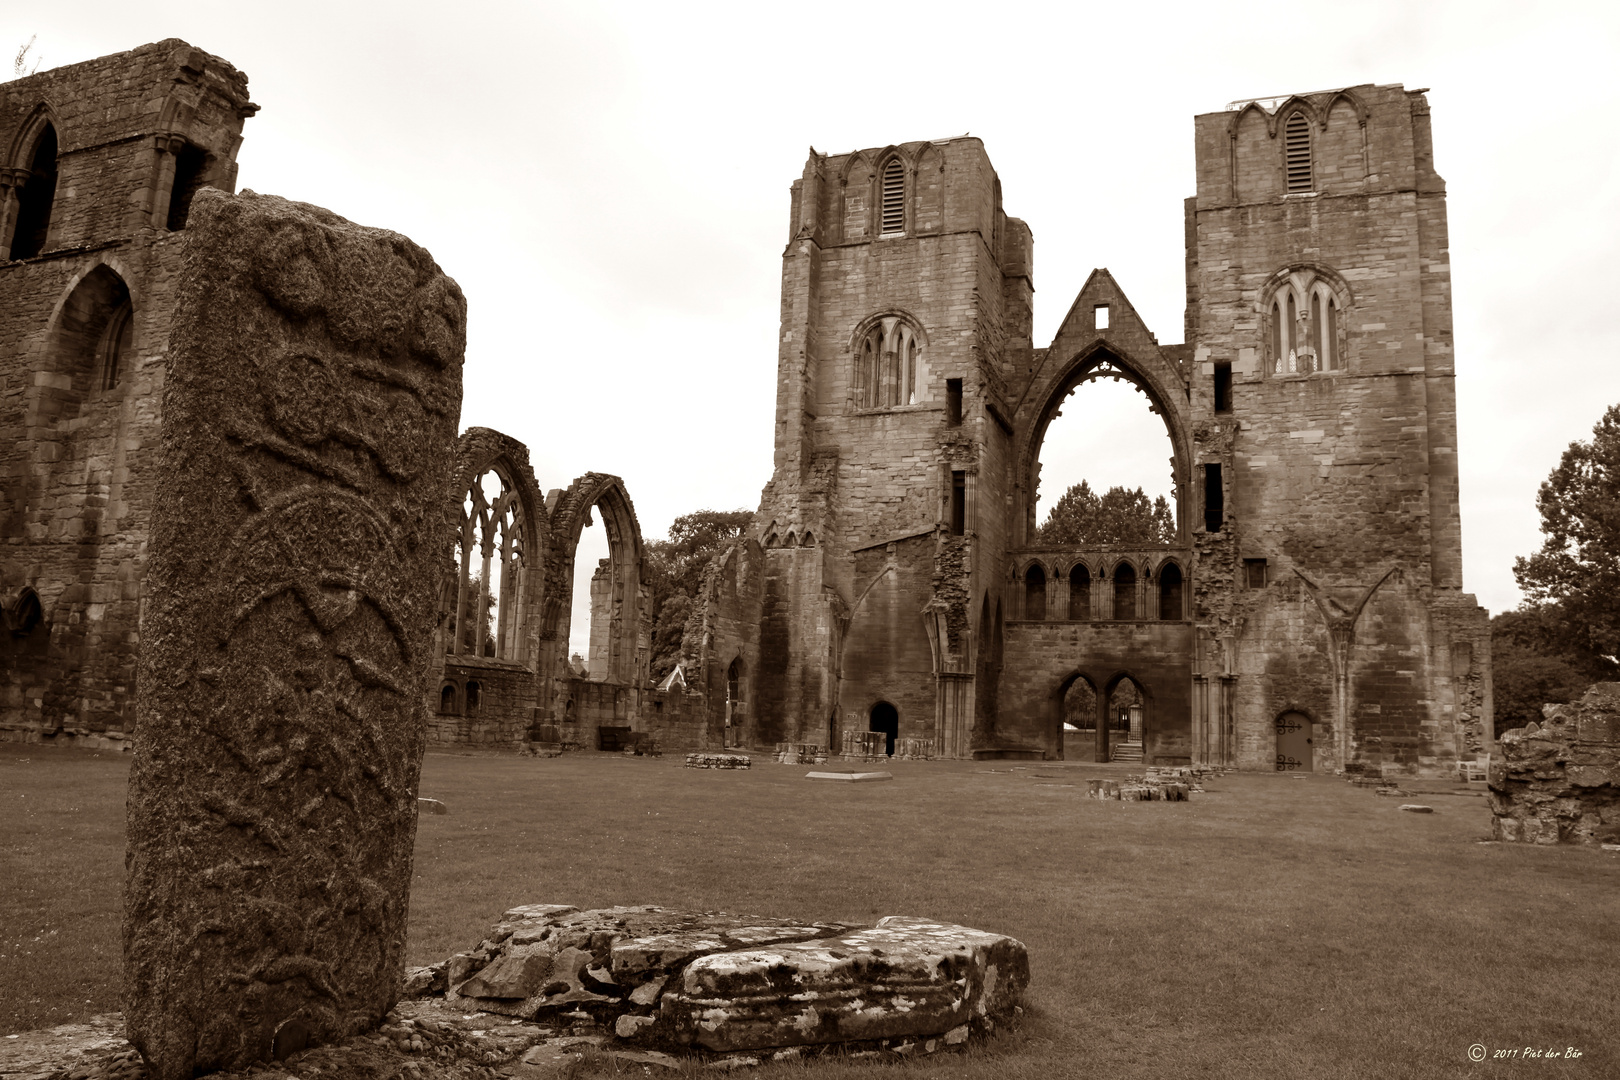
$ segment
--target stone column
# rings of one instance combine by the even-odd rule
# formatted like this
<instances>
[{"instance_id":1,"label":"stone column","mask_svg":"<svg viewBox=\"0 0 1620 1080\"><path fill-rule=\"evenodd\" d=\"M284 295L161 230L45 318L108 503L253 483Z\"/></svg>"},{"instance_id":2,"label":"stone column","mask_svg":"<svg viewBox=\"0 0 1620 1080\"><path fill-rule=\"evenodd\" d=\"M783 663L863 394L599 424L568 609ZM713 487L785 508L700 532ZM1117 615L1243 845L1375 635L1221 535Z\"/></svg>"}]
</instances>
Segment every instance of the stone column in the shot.
<instances>
[{"instance_id":1,"label":"stone column","mask_svg":"<svg viewBox=\"0 0 1620 1080\"><path fill-rule=\"evenodd\" d=\"M197 195L186 231L168 361L141 643L135 753L128 797L128 847L123 948L127 1032L159 1080L233 1068L365 1031L379 1022L401 993L419 773L435 616L456 527L449 472L460 409L466 302L426 252L398 234L360 227L321 209L268 196L232 196L206 189Z\"/></svg>"}]
</instances>

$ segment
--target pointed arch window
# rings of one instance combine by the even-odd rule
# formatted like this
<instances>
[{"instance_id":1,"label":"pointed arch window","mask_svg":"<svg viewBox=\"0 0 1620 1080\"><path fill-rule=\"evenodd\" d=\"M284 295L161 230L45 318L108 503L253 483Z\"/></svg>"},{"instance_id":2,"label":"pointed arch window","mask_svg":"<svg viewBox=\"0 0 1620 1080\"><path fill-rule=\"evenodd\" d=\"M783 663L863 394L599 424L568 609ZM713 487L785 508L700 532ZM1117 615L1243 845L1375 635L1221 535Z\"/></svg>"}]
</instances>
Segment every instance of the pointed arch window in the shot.
<instances>
[{"instance_id":1,"label":"pointed arch window","mask_svg":"<svg viewBox=\"0 0 1620 1080\"><path fill-rule=\"evenodd\" d=\"M9 257L14 260L34 257L44 252L48 239L50 220L58 178L58 137L53 125L46 121L37 139L16 193L15 224L12 235Z\"/></svg>"},{"instance_id":2,"label":"pointed arch window","mask_svg":"<svg viewBox=\"0 0 1620 1080\"><path fill-rule=\"evenodd\" d=\"M1345 366L1343 355L1343 305L1338 292L1328 281L1308 272L1294 273L1277 289L1268 306L1267 371L1276 375L1306 374L1342 370Z\"/></svg>"},{"instance_id":3,"label":"pointed arch window","mask_svg":"<svg viewBox=\"0 0 1620 1080\"><path fill-rule=\"evenodd\" d=\"M1295 111L1287 120L1284 127L1284 144L1286 187L1287 193L1309 192L1314 190L1314 183L1310 127L1308 118L1301 112Z\"/></svg>"},{"instance_id":4,"label":"pointed arch window","mask_svg":"<svg viewBox=\"0 0 1620 1080\"><path fill-rule=\"evenodd\" d=\"M881 181L881 235L901 235L904 231L904 204L905 188L904 163L898 157L890 159L883 169Z\"/></svg>"},{"instance_id":5,"label":"pointed arch window","mask_svg":"<svg viewBox=\"0 0 1620 1080\"><path fill-rule=\"evenodd\" d=\"M914 327L899 317L888 317L880 320L863 335L857 354L857 371L858 403L861 408L881 408L918 404L920 391L919 372L921 341Z\"/></svg>"},{"instance_id":6,"label":"pointed arch window","mask_svg":"<svg viewBox=\"0 0 1620 1080\"><path fill-rule=\"evenodd\" d=\"M461 512L461 527L456 546L457 582L455 608L446 649L450 655L470 655L506 660L522 660L519 647L522 633L522 598L527 570L526 555L525 517L518 491L502 471L492 466L479 475L465 492ZM474 691L469 683L466 702L469 713L473 707Z\"/></svg>"}]
</instances>

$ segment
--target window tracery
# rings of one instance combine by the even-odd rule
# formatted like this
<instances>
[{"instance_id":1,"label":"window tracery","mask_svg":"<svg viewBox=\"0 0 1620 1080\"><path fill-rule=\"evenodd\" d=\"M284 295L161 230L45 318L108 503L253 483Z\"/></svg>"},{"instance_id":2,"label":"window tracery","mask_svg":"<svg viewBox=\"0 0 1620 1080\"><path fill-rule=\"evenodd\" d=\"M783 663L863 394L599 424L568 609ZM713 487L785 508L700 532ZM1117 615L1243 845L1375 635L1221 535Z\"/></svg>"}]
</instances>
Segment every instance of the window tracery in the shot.
<instances>
[{"instance_id":1,"label":"window tracery","mask_svg":"<svg viewBox=\"0 0 1620 1080\"><path fill-rule=\"evenodd\" d=\"M901 317L891 316L880 319L863 335L856 354L858 403L861 408L883 408L917 404L919 397L919 365L921 342L916 330Z\"/></svg>"},{"instance_id":2,"label":"window tracery","mask_svg":"<svg viewBox=\"0 0 1620 1080\"><path fill-rule=\"evenodd\" d=\"M457 579L456 602L446 649L450 655L468 655L515 661L523 659L519 654L521 611L520 599L526 572L526 542L522 504L515 486L499 468L491 466L475 479L464 496L456 551Z\"/></svg>"},{"instance_id":3,"label":"window tracery","mask_svg":"<svg viewBox=\"0 0 1620 1080\"><path fill-rule=\"evenodd\" d=\"M1344 303L1339 292L1330 281L1310 270L1293 272L1275 288L1266 309L1266 371L1276 376L1344 370Z\"/></svg>"}]
</instances>

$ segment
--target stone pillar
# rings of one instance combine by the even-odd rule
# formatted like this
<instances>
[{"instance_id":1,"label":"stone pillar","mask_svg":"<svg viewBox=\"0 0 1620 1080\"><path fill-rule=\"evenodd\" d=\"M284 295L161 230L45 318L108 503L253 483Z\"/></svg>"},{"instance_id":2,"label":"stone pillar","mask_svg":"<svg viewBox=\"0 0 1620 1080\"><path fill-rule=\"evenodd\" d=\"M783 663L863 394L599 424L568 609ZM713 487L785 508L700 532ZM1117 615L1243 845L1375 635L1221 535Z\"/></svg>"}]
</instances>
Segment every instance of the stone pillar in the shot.
<instances>
[{"instance_id":1,"label":"stone pillar","mask_svg":"<svg viewBox=\"0 0 1620 1080\"><path fill-rule=\"evenodd\" d=\"M436 607L456 530L449 472L460 409L466 302L426 252L398 234L360 227L323 210L270 196L198 193L186 231L168 363L141 643L136 741L128 798L128 848L123 945L126 1028L157 1080L180 1080L355 1035L376 1025L401 994L419 773Z\"/></svg>"}]
</instances>

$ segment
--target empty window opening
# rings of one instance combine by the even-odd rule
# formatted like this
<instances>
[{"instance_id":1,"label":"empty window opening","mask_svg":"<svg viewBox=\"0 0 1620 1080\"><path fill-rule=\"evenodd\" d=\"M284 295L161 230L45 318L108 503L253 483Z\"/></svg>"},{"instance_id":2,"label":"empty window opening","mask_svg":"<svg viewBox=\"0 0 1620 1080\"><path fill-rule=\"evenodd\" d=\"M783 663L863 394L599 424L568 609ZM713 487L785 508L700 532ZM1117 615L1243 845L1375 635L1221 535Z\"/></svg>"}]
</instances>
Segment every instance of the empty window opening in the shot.
<instances>
[{"instance_id":1,"label":"empty window opening","mask_svg":"<svg viewBox=\"0 0 1620 1080\"><path fill-rule=\"evenodd\" d=\"M1133 620L1137 618L1137 575L1134 567L1129 563L1121 563L1114 569L1113 582L1113 619L1118 620Z\"/></svg>"},{"instance_id":2,"label":"empty window opening","mask_svg":"<svg viewBox=\"0 0 1620 1080\"><path fill-rule=\"evenodd\" d=\"M1099 714L1096 690L1085 676L1078 676L1071 682L1063 696L1063 720L1066 734L1095 734Z\"/></svg>"},{"instance_id":3,"label":"empty window opening","mask_svg":"<svg viewBox=\"0 0 1620 1080\"><path fill-rule=\"evenodd\" d=\"M456 710L456 689L454 684L446 684L441 690L439 712L443 714L454 714Z\"/></svg>"},{"instance_id":4,"label":"empty window opening","mask_svg":"<svg viewBox=\"0 0 1620 1080\"><path fill-rule=\"evenodd\" d=\"M57 162L58 140L53 125L46 123L39 137L26 175L16 193L16 221L10 253L11 260L35 257L45 250L58 176Z\"/></svg>"},{"instance_id":5,"label":"empty window opening","mask_svg":"<svg viewBox=\"0 0 1620 1080\"><path fill-rule=\"evenodd\" d=\"M1213 388L1214 410L1218 413L1228 413L1232 411L1232 370L1230 362L1217 362L1214 367Z\"/></svg>"},{"instance_id":6,"label":"empty window opening","mask_svg":"<svg viewBox=\"0 0 1620 1080\"><path fill-rule=\"evenodd\" d=\"M882 234L891 235L904 233L904 166L900 159L894 158L887 163L882 174L881 223Z\"/></svg>"},{"instance_id":7,"label":"empty window opening","mask_svg":"<svg viewBox=\"0 0 1620 1080\"><path fill-rule=\"evenodd\" d=\"M1178 565L1172 562L1164 565L1159 571L1159 620L1178 621L1184 619L1183 606L1183 575Z\"/></svg>"},{"instance_id":8,"label":"empty window opening","mask_svg":"<svg viewBox=\"0 0 1620 1080\"><path fill-rule=\"evenodd\" d=\"M618 580L620 566L615 557L614 533L610 529L606 506L598 502L587 510L574 552L569 637L569 651L581 658L581 677L594 681L606 681L609 677L612 630L617 611L621 610L627 599ZM779 547L779 540L773 535L770 545Z\"/></svg>"},{"instance_id":9,"label":"empty window opening","mask_svg":"<svg viewBox=\"0 0 1620 1080\"><path fill-rule=\"evenodd\" d=\"M1342 321L1338 296L1327 282L1317 279L1314 284L1303 286L1304 293L1297 291L1294 283L1285 284L1274 297L1269 308L1269 370L1275 374L1305 374L1342 368L1341 325Z\"/></svg>"},{"instance_id":10,"label":"empty window opening","mask_svg":"<svg viewBox=\"0 0 1620 1080\"><path fill-rule=\"evenodd\" d=\"M800 546L806 548L813 548L815 544L813 533L807 530L801 539Z\"/></svg>"},{"instance_id":11,"label":"empty window opening","mask_svg":"<svg viewBox=\"0 0 1620 1080\"><path fill-rule=\"evenodd\" d=\"M963 379L946 379L946 423L951 426L959 426L962 420L962 405Z\"/></svg>"},{"instance_id":12,"label":"empty window opening","mask_svg":"<svg viewBox=\"0 0 1620 1080\"><path fill-rule=\"evenodd\" d=\"M1224 524L1224 495L1221 464L1216 463L1204 464L1204 523L1206 532L1219 532Z\"/></svg>"},{"instance_id":13,"label":"empty window opening","mask_svg":"<svg viewBox=\"0 0 1620 1080\"><path fill-rule=\"evenodd\" d=\"M780 546L779 535L772 531L765 539L763 546L766 548L775 548Z\"/></svg>"},{"instance_id":14,"label":"empty window opening","mask_svg":"<svg viewBox=\"0 0 1620 1080\"><path fill-rule=\"evenodd\" d=\"M457 589L447 648L448 653L517 661L522 631L522 607L520 600L527 571L524 517L518 493L504 472L492 467L476 478L464 494L455 554ZM472 684L468 684L468 711L472 708Z\"/></svg>"},{"instance_id":15,"label":"empty window opening","mask_svg":"<svg viewBox=\"0 0 1620 1080\"><path fill-rule=\"evenodd\" d=\"M919 375L921 360L921 343L914 329L899 317L883 318L865 334L857 351L855 381L859 408L882 408L914 404L919 400Z\"/></svg>"},{"instance_id":16,"label":"empty window opening","mask_svg":"<svg viewBox=\"0 0 1620 1080\"><path fill-rule=\"evenodd\" d=\"M965 503L965 471L952 471L951 476L950 511L949 524L951 534L960 536L965 534Z\"/></svg>"},{"instance_id":17,"label":"empty window opening","mask_svg":"<svg viewBox=\"0 0 1620 1080\"><path fill-rule=\"evenodd\" d=\"M1265 587L1267 579L1267 560L1263 558L1247 558L1243 560L1244 570L1244 578L1246 587L1252 589L1260 589Z\"/></svg>"},{"instance_id":18,"label":"empty window opening","mask_svg":"<svg viewBox=\"0 0 1620 1080\"><path fill-rule=\"evenodd\" d=\"M1165 423L1146 394L1120 369L1106 362L1090 370L1063 401L1040 436L1038 471L1032 476L1038 528L1031 543L1043 546L1095 544L1150 545L1174 543L1178 537L1178 517L1172 460L1176 452Z\"/></svg>"},{"instance_id":19,"label":"empty window opening","mask_svg":"<svg viewBox=\"0 0 1620 1080\"><path fill-rule=\"evenodd\" d=\"M869 716L869 731L882 733L886 736L885 743L885 754L891 757L895 751L895 742L898 735L898 709L887 701L880 701L873 706Z\"/></svg>"},{"instance_id":20,"label":"empty window opening","mask_svg":"<svg viewBox=\"0 0 1620 1080\"><path fill-rule=\"evenodd\" d=\"M1313 191L1313 182L1309 122L1303 113L1294 112L1285 123L1285 167L1288 193Z\"/></svg>"},{"instance_id":21,"label":"empty window opening","mask_svg":"<svg viewBox=\"0 0 1620 1080\"><path fill-rule=\"evenodd\" d=\"M41 622L43 617L42 604L36 592L31 588L24 588L14 604L11 611L7 613L7 620L12 635L19 638L28 636Z\"/></svg>"},{"instance_id":22,"label":"empty window opening","mask_svg":"<svg viewBox=\"0 0 1620 1080\"><path fill-rule=\"evenodd\" d=\"M1068 619L1075 621L1088 621L1091 616L1091 580L1089 569L1083 564L1076 564L1069 572L1069 608Z\"/></svg>"},{"instance_id":23,"label":"empty window opening","mask_svg":"<svg viewBox=\"0 0 1620 1080\"><path fill-rule=\"evenodd\" d=\"M481 705L481 685L478 681L469 680L466 684L466 715L475 716L480 713Z\"/></svg>"},{"instance_id":24,"label":"empty window opening","mask_svg":"<svg viewBox=\"0 0 1620 1080\"><path fill-rule=\"evenodd\" d=\"M1106 304L1094 306L1094 329L1100 331L1110 328L1110 306Z\"/></svg>"},{"instance_id":25,"label":"empty window opening","mask_svg":"<svg viewBox=\"0 0 1620 1080\"><path fill-rule=\"evenodd\" d=\"M37 417L42 421L68 422L75 419L97 392L118 382L121 366L129 361L132 320L130 293L122 278L104 263L87 273L63 303L49 347L48 367L54 374L67 377L68 383L39 400Z\"/></svg>"},{"instance_id":26,"label":"empty window opening","mask_svg":"<svg viewBox=\"0 0 1620 1080\"><path fill-rule=\"evenodd\" d=\"M169 231L179 231L185 227L194 196L203 187L207 161L207 155L202 149L187 143L176 154L174 177L171 191L166 226Z\"/></svg>"},{"instance_id":27,"label":"empty window opening","mask_svg":"<svg viewBox=\"0 0 1620 1080\"><path fill-rule=\"evenodd\" d=\"M1311 329L1319 370L1334 370L1340 367L1338 344L1338 313L1336 297L1324 286L1318 285L1312 292L1312 322Z\"/></svg>"},{"instance_id":28,"label":"empty window opening","mask_svg":"<svg viewBox=\"0 0 1620 1080\"><path fill-rule=\"evenodd\" d=\"M1025 574L1025 618L1031 620L1044 620L1046 616L1046 575L1043 567L1037 563L1029 566Z\"/></svg>"}]
</instances>

